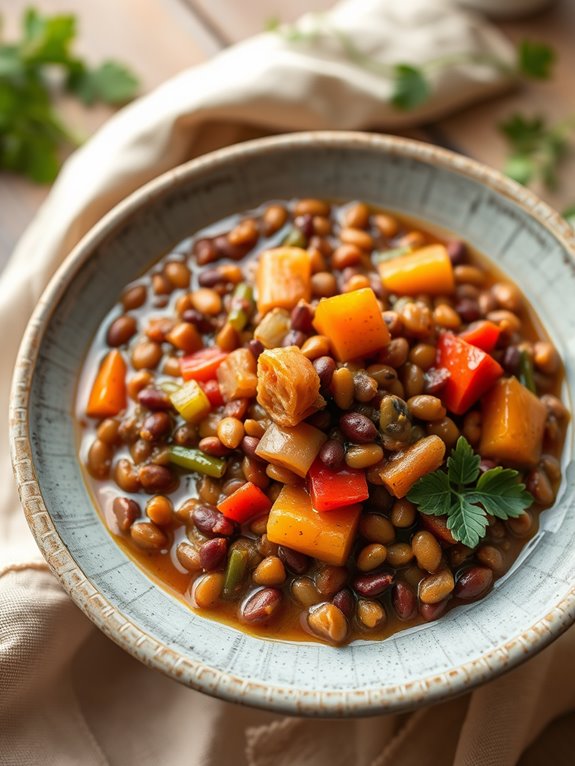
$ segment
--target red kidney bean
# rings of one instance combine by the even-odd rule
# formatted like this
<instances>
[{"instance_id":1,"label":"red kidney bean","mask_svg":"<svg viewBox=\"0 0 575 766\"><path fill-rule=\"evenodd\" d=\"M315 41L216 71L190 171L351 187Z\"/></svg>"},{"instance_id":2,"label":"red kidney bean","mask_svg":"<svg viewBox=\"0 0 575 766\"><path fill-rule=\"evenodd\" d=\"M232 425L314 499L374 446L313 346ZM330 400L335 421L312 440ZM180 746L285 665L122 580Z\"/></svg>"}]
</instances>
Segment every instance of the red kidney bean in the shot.
<instances>
[{"instance_id":1,"label":"red kidney bean","mask_svg":"<svg viewBox=\"0 0 575 766\"><path fill-rule=\"evenodd\" d=\"M336 368L336 364L333 358L328 356L323 356L313 360L313 365L320 379L320 388L325 391L329 388L334 373Z\"/></svg>"},{"instance_id":2,"label":"red kidney bean","mask_svg":"<svg viewBox=\"0 0 575 766\"><path fill-rule=\"evenodd\" d=\"M173 491L177 483L177 478L172 469L166 466L154 464L147 464L139 466L138 476L144 490L150 494L160 493L164 494Z\"/></svg>"},{"instance_id":3,"label":"red kidney bean","mask_svg":"<svg viewBox=\"0 0 575 766\"><path fill-rule=\"evenodd\" d=\"M199 549L199 555L201 567L206 571L210 571L218 568L226 558L228 546L227 540L222 537L217 537L203 543Z\"/></svg>"},{"instance_id":4,"label":"red kidney bean","mask_svg":"<svg viewBox=\"0 0 575 766\"><path fill-rule=\"evenodd\" d=\"M467 248L464 242L457 240L449 240L446 245L448 254L452 265L459 265L465 261L467 254Z\"/></svg>"},{"instance_id":5,"label":"red kidney bean","mask_svg":"<svg viewBox=\"0 0 575 766\"><path fill-rule=\"evenodd\" d=\"M276 588L267 587L257 591L244 602L240 610L240 616L243 621L250 624L261 625L266 623L274 617L281 607L282 597L281 591Z\"/></svg>"},{"instance_id":6,"label":"red kidney bean","mask_svg":"<svg viewBox=\"0 0 575 766\"><path fill-rule=\"evenodd\" d=\"M486 592L491 586L493 582L493 571L486 567L473 566L464 571L459 577L455 586L454 595L458 598L465 600L470 600L478 597Z\"/></svg>"},{"instance_id":7,"label":"red kidney bean","mask_svg":"<svg viewBox=\"0 0 575 766\"><path fill-rule=\"evenodd\" d=\"M291 329L297 331L310 335L315 332L312 322L314 317L314 310L309 304L301 302L292 310L291 317Z\"/></svg>"},{"instance_id":8,"label":"red kidney bean","mask_svg":"<svg viewBox=\"0 0 575 766\"><path fill-rule=\"evenodd\" d=\"M319 453L319 458L326 466L332 470L336 470L343 465L345 458L345 450L341 442L334 439L330 439L324 443Z\"/></svg>"},{"instance_id":9,"label":"red kidney bean","mask_svg":"<svg viewBox=\"0 0 575 766\"><path fill-rule=\"evenodd\" d=\"M313 217L311 214L307 213L298 216L294 219L294 223L297 228L301 231L303 235L308 241L314 236L315 232Z\"/></svg>"},{"instance_id":10,"label":"red kidney bean","mask_svg":"<svg viewBox=\"0 0 575 766\"><path fill-rule=\"evenodd\" d=\"M203 437L198 444L199 449L209 455L216 457L222 457L230 453L230 451L220 440L217 436L210 436L208 437Z\"/></svg>"},{"instance_id":11,"label":"red kidney bean","mask_svg":"<svg viewBox=\"0 0 575 766\"><path fill-rule=\"evenodd\" d=\"M285 546L280 546L278 549L278 556L289 570L298 575L304 574L308 569L310 565L310 560L308 556Z\"/></svg>"},{"instance_id":12,"label":"red kidney bean","mask_svg":"<svg viewBox=\"0 0 575 766\"><path fill-rule=\"evenodd\" d=\"M411 619L417 611L417 598L412 588L405 582L399 581L394 584L392 591L392 603L398 618L405 621Z\"/></svg>"},{"instance_id":13,"label":"red kidney bean","mask_svg":"<svg viewBox=\"0 0 575 766\"><path fill-rule=\"evenodd\" d=\"M152 388L143 388L138 394L138 400L139 404L148 409L154 411L163 411L171 409L172 405L169 397L166 392Z\"/></svg>"},{"instance_id":14,"label":"red kidney bean","mask_svg":"<svg viewBox=\"0 0 575 766\"><path fill-rule=\"evenodd\" d=\"M283 347L296 346L301 347L307 338L307 336L302 332L294 330L290 330L283 339L282 344Z\"/></svg>"},{"instance_id":15,"label":"red kidney bean","mask_svg":"<svg viewBox=\"0 0 575 766\"><path fill-rule=\"evenodd\" d=\"M344 435L351 441L359 444L370 443L376 440L378 433L377 429L373 422L366 416L357 412L349 412L341 417L339 423L340 428Z\"/></svg>"},{"instance_id":16,"label":"red kidney bean","mask_svg":"<svg viewBox=\"0 0 575 766\"><path fill-rule=\"evenodd\" d=\"M252 243L239 243L235 244L230 242L227 235L221 235L213 238L213 244L216 250L218 257L228 258L232 260L239 260L245 256L252 247Z\"/></svg>"},{"instance_id":17,"label":"red kidney bean","mask_svg":"<svg viewBox=\"0 0 575 766\"><path fill-rule=\"evenodd\" d=\"M380 595L388 589L394 582L394 578L392 574L388 572L377 572L363 575L356 577L353 583L353 588L359 595L372 597Z\"/></svg>"},{"instance_id":18,"label":"red kidney bean","mask_svg":"<svg viewBox=\"0 0 575 766\"><path fill-rule=\"evenodd\" d=\"M116 497L113 502L112 509L117 521L120 531L126 532L137 518L140 516L141 509L137 502L132 499L125 497Z\"/></svg>"},{"instance_id":19,"label":"red kidney bean","mask_svg":"<svg viewBox=\"0 0 575 766\"><path fill-rule=\"evenodd\" d=\"M353 615L355 604L355 600L352 593L348 588L344 588L334 595L332 599L332 603L339 608L346 617L350 620Z\"/></svg>"},{"instance_id":20,"label":"red kidney bean","mask_svg":"<svg viewBox=\"0 0 575 766\"><path fill-rule=\"evenodd\" d=\"M248 436L243 436L240 446L245 455L255 460L261 460L257 454L256 455L256 450L259 444L260 439L256 437Z\"/></svg>"},{"instance_id":21,"label":"red kidney bean","mask_svg":"<svg viewBox=\"0 0 575 766\"><path fill-rule=\"evenodd\" d=\"M150 442L158 441L169 433L171 428L171 420L169 416L166 412L161 411L155 412L145 418L140 433L140 438Z\"/></svg>"},{"instance_id":22,"label":"red kidney bean","mask_svg":"<svg viewBox=\"0 0 575 766\"><path fill-rule=\"evenodd\" d=\"M501 363L506 372L511 375L518 375L521 359L521 352L517 346L510 346L505 349Z\"/></svg>"},{"instance_id":23,"label":"red kidney bean","mask_svg":"<svg viewBox=\"0 0 575 766\"><path fill-rule=\"evenodd\" d=\"M424 373L424 394L436 395L443 389L449 378L450 374L448 370L444 368L431 368Z\"/></svg>"},{"instance_id":24,"label":"red kidney bean","mask_svg":"<svg viewBox=\"0 0 575 766\"><path fill-rule=\"evenodd\" d=\"M208 333L214 331L214 325L210 320L210 319L195 309L189 308L182 313L182 320L195 326L198 331L202 333Z\"/></svg>"},{"instance_id":25,"label":"red kidney bean","mask_svg":"<svg viewBox=\"0 0 575 766\"><path fill-rule=\"evenodd\" d=\"M435 604L425 604L420 602L419 609L420 614L425 621L432 621L439 618L445 611L449 600L449 597Z\"/></svg>"},{"instance_id":26,"label":"red kidney bean","mask_svg":"<svg viewBox=\"0 0 575 766\"><path fill-rule=\"evenodd\" d=\"M255 339L249 340L248 347L255 358L257 360L261 354L266 349L261 342Z\"/></svg>"},{"instance_id":27,"label":"red kidney bean","mask_svg":"<svg viewBox=\"0 0 575 766\"><path fill-rule=\"evenodd\" d=\"M193 246L193 252L196 257L197 265L205 265L216 260L219 256L219 254L212 239L203 238L196 241Z\"/></svg>"},{"instance_id":28,"label":"red kidney bean","mask_svg":"<svg viewBox=\"0 0 575 766\"><path fill-rule=\"evenodd\" d=\"M137 329L137 323L135 317L128 315L122 315L112 322L108 329L106 339L109 346L114 347L118 347L127 343L134 335Z\"/></svg>"},{"instance_id":29,"label":"red kidney bean","mask_svg":"<svg viewBox=\"0 0 575 766\"><path fill-rule=\"evenodd\" d=\"M215 268L201 270L203 271L198 275L198 284L202 287L212 288L227 281L219 269Z\"/></svg>"},{"instance_id":30,"label":"red kidney bean","mask_svg":"<svg viewBox=\"0 0 575 766\"><path fill-rule=\"evenodd\" d=\"M237 530L237 526L232 521L228 519L214 506L205 503L195 507L192 513L192 519L197 529L206 536L212 537L223 536L228 537L233 535Z\"/></svg>"},{"instance_id":31,"label":"red kidney bean","mask_svg":"<svg viewBox=\"0 0 575 766\"><path fill-rule=\"evenodd\" d=\"M469 323L478 320L481 316L481 311L478 303L476 300L469 298L464 298L456 303L455 309L464 323Z\"/></svg>"},{"instance_id":32,"label":"red kidney bean","mask_svg":"<svg viewBox=\"0 0 575 766\"><path fill-rule=\"evenodd\" d=\"M479 467L480 471L483 473L496 467L497 465L496 461L487 458L483 458L480 462Z\"/></svg>"}]
</instances>

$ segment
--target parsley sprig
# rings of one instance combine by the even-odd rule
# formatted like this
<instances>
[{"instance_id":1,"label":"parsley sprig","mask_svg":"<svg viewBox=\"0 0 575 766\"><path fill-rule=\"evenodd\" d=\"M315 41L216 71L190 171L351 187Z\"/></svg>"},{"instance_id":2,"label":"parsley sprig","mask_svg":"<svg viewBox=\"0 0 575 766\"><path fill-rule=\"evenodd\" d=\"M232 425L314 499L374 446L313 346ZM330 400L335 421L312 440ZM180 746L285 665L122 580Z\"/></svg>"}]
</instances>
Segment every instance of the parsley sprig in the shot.
<instances>
[{"instance_id":1,"label":"parsley sprig","mask_svg":"<svg viewBox=\"0 0 575 766\"><path fill-rule=\"evenodd\" d=\"M332 24L325 13L309 14L310 26L304 30L295 25L281 23L279 19L273 18L267 22L266 29L279 34L287 41L297 43L315 43L320 35L331 37L338 43L345 57L360 67L379 75L391 81L393 86L390 102L397 110L408 111L414 109L427 101L432 93L432 83L430 77L434 72L460 64L473 64L487 67L512 77L542 80L549 78L555 59L555 54L552 48L546 44L535 41L524 40L517 46L516 61L511 65L494 55L463 52L441 56L418 65L408 62L398 62L392 65L384 64L360 49L348 33Z\"/></svg>"},{"instance_id":2,"label":"parsley sprig","mask_svg":"<svg viewBox=\"0 0 575 766\"><path fill-rule=\"evenodd\" d=\"M550 125L542 115L530 117L516 113L498 126L507 142L509 149L509 154L504 169L505 173L518 182L526 185L535 180L540 180L551 190L556 189L558 184L557 174L563 160L569 151L571 135L575 126L575 116Z\"/></svg>"},{"instance_id":3,"label":"parsley sprig","mask_svg":"<svg viewBox=\"0 0 575 766\"><path fill-rule=\"evenodd\" d=\"M476 547L485 534L490 516L504 520L520 516L533 502L533 497L518 480L518 471L499 466L488 470L480 475L480 456L475 453L467 440L460 436L447 461L447 471L439 469L424 476L416 482L406 497L416 505L422 514L447 517L447 526L456 540L471 548Z\"/></svg>"},{"instance_id":4,"label":"parsley sprig","mask_svg":"<svg viewBox=\"0 0 575 766\"><path fill-rule=\"evenodd\" d=\"M138 81L134 74L122 64L109 59L93 69L71 50L77 33L75 16L68 14L43 16L33 7L23 13L21 39L15 42L0 41L0 169L24 174L36 182L46 183L53 181L59 170L61 150L67 146L79 144L79 140L63 124L51 103L57 91L67 91L88 106L98 101L113 105L125 103L135 96L138 88Z\"/></svg>"}]
</instances>

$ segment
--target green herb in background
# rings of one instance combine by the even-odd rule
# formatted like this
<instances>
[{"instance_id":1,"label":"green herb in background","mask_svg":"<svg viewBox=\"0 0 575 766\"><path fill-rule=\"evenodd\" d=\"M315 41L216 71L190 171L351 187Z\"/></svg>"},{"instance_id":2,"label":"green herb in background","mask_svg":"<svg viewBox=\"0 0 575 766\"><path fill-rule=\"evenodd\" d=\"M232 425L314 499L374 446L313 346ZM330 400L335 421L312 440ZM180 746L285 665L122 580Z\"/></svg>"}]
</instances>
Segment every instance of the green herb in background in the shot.
<instances>
[{"instance_id":1,"label":"green herb in background","mask_svg":"<svg viewBox=\"0 0 575 766\"><path fill-rule=\"evenodd\" d=\"M543 116L526 117L517 113L498 126L509 146L509 154L503 171L519 183L526 185L535 180L540 180L550 189L557 189L558 181L557 175L561 162L569 152L569 139L575 125L575 120L571 118L550 126Z\"/></svg>"},{"instance_id":2,"label":"green herb in background","mask_svg":"<svg viewBox=\"0 0 575 766\"><path fill-rule=\"evenodd\" d=\"M345 56L359 66L393 81L393 90L390 101L397 109L406 111L413 109L427 101L433 91L428 76L435 71L448 68L456 64L467 63L482 65L501 71L511 76L533 79L546 79L550 77L555 57L553 49L546 44L527 40L521 42L517 49L515 65L511 66L494 56L463 53L451 54L434 59L418 66L407 62L399 62L394 65L383 64L360 50L351 37L344 31L330 24L324 13L309 14L315 25L305 30L301 30L295 25L281 23L279 19L273 18L266 23L266 30L280 34L286 41L302 43L314 43L320 35L328 35L338 41Z\"/></svg>"},{"instance_id":3,"label":"green herb in background","mask_svg":"<svg viewBox=\"0 0 575 766\"><path fill-rule=\"evenodd\" d=\"M45 183L53 181L59 171L61 150L67 146L79 143L62 123L52 105L53 98L58 91L67 91L88 105L98 102L117 105L127 102L137 94L138 80L130 70L115 61L107 61L95 68L90 68L85 61L74 54L71 48L77 33L75 17L69 13L43 17L36 9L30 8L23 15L21 39L13 44L0 40L0 169L23 174L35 181Z\"/></svg>"},{"instance_id":4,"label":"green herb in background","mask_svg":"<svg viewBox=\"0 0 575 766\"><path fill-rule=\"evenodd\" d=\"M460 437L447 462L447 471L440 469L426 475L417 481L407 495L408 500L416 504L420 512L428 515L447 516L447 526L456 540L471 548L476 547L485 534L489 522L488 515L503 520L520 516L533 502L533 498L522 483L518 482L518 471L497 467L480 474L480 456L474 453L473 449L464 437Z\"/></svg>"}]
</instances>

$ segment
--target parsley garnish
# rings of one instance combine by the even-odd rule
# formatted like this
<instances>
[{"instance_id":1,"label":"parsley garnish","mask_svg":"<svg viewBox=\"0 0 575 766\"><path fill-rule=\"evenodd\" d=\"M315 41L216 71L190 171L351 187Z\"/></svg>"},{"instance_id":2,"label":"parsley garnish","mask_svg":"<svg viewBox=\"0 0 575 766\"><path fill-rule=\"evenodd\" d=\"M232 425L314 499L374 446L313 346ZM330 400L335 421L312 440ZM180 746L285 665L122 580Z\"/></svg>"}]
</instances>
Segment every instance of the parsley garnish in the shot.
<instances>
[{"instance_id":1,"label":"parsley garnish","mask_svg":"<svg viewBox=\"0 0 575 766\"><path fill-rule=\"evenodd\" d=\"M38 182L44 183L53 181L60 167L60 152L64 147L77 144L78 140L65 127L53 108L52 99L57 90L66 90L88 105L99 101L114 105L126 102L135 96L138 86L137 78L125 67L114 61L107 61L92 69L85 61L73 53L72 45L76 37L76 18L70 14L44 16L31 7L23 15L21 39L15 43L0 42L0 169L21 173Z\"/></svg>"},{"instance_id":2,"label":"parsley garnish","mask_svg":"<svg viewBox=\"0 0 575 766\"><path fill-rule=\"evenodd\" d=\"M510 150L504 169L505 173L518 182L525 185L534 180L542 180L548 188L553 189L557 187L557 171L561 162L569 150L569 138L575 122L573 117L550 126L542 116L527 117L520 114L516 114L498 126L506 139Z\"/></svg>"},{"instance_id":3,"label":"parsley garnish","mask_svg":"<svg viewBox=\"0 0 575 766\"><path fill-rule=\"evenodd\" d=\"M486 471L480 476L480 456L475 453L465 437L460 437L447 460L447 471L439 469L424 476L415 483L407 496L408 500L416 504L420 512L428 515L447 516L447 526L456 540L471 548L476 547L485 534L490 515L503 520L520 516L533 502L533 497L517 479L519 472L499 466Z\"/></svg>"}]
</instances>

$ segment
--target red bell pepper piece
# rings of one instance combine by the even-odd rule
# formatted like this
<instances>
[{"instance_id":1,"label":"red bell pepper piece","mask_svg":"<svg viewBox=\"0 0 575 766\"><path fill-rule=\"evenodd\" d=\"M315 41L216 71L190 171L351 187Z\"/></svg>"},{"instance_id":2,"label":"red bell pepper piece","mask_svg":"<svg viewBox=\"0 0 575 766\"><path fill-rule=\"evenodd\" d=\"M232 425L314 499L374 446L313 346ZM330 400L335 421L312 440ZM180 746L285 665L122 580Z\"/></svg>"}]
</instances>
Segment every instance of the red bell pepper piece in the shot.
<instances>
[{"instance_id":1,"label":"red bell pepper piece","mask_svg":"<svg viewBox=\"0 0 575 766\"><path fill-rule=\"evenodd\" d=\"M455 414L463 414L488 390L503 373L503 369L491 356L475 346L468 343L460 337L446 331L440 336L437 346L437 367L449 370L450 376L441 392L441 397L448 410Z\"/></svg>"},{"instance_id":2,"label":"red bell pepper piece","mask_svg":"<svg viewBox=\"0 0 575 766\"><path fill-rule=\"evenodd\" d=\"M188 380L193 379L199 381L206 381L215 378L218 367L224 360L227 357L227 353L222 351L218 348L205 348L185 356L180 359L180 368L181 374L184 380Z\"/></svg>"},{"instance_id":3,"label":"red bell pepper piece","mask_svg":"<svg viewBox=\"0 0 575 766\"><path fill-rule=\"evenodd\" d=\"M309 488L313 507L320 512L330 511L345 506L351 505L365 501L369 497L369 492L365 472L358 469L345 468L338 471L333 471L324 465L320 459L316 459L309 470L308 475Z\"/></svg>"},{"instance_id":4,"label":"red bell pepper piece","mask_svg":"<svg viewBox=\"0 0 575 766\"><path fill-rule=\"evenodd\" d=\"M501 331L498 325L490 321L482 320L473 323L464 331L459 334L459 337L464 339L468 343L479 348L488 353L490 353L495 347L499 338Z\"/></svg>"},{"instance_id":5,"label":"red bell pepper piece","mask_svg":"<svg viewBox=\"0 0 575 766\"><path fill-rule=\"evenodd\" d=\"M224 400L217 380L213 379L201 382L199 384L208 398L213 408L214 407L218 407L224 405Z\"/></svg>"},{"instance_id":6,"label":"red bell pepper piece","mask_svg":"<svg viewBox=\"0 0 575 766\"><path fill-rule=\"evenodd\" d=\"M223 515L239 523L243 523L255 517L269 512L273 504L264 492L251 482L248 481L224 500L217 506Z\"/></svg>"}]
</instances>

